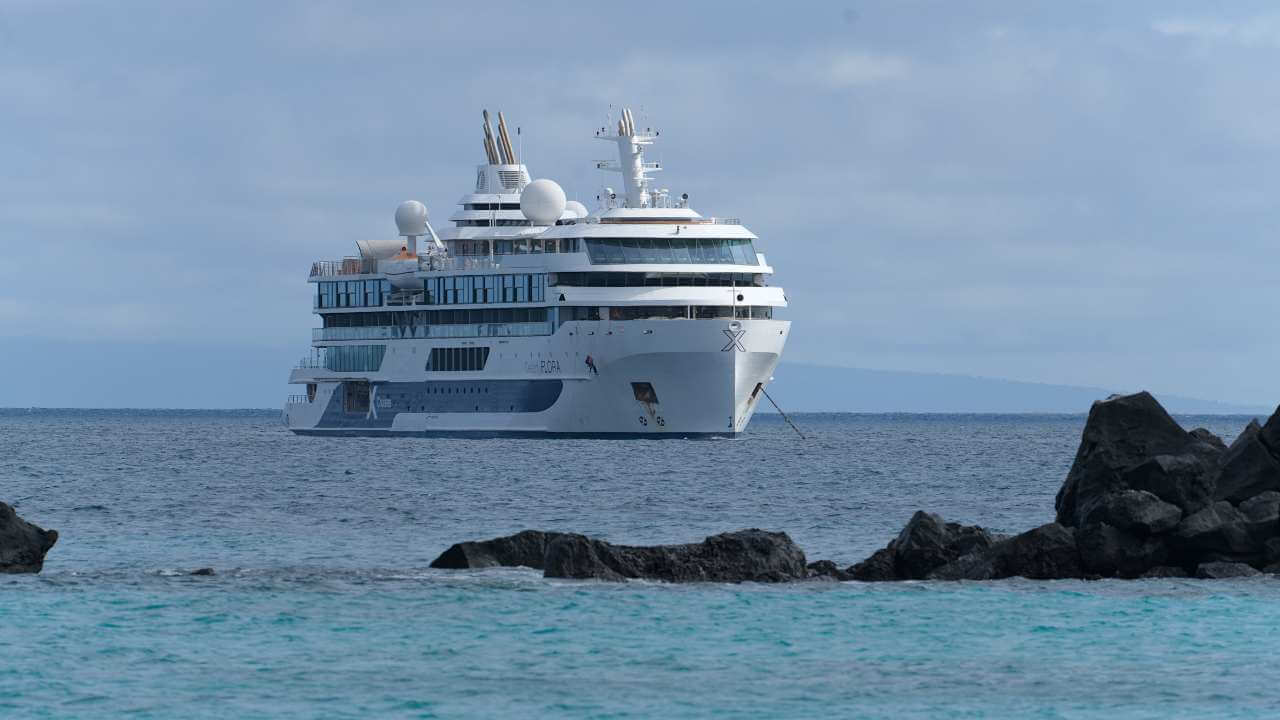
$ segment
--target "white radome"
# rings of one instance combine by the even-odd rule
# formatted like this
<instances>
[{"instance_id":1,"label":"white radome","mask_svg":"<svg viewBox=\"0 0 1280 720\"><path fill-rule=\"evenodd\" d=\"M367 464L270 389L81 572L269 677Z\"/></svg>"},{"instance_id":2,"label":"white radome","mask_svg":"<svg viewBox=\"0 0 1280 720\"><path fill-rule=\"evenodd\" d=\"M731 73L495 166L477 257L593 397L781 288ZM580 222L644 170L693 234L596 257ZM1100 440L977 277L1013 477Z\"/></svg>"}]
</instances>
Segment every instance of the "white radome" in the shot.
<instances>
[{"instance_id":1,"label":"white radome","mask_svg":"<svg viewBox=\"0 0 1280 720\"><path fill-rule=\"evenodd\" d=\"M575 217L579 219L587 217L589 212L585 205L575 200L571 200L566 203L565 209L573 213Z\"/></svg>"},{"instance_id":2,"label":"white radome","mask_svg":"<svg viewBox=\"0 0 1280 720\"><path fill-rule=\"evenodd\" d=\"M562 216L566 207L566 196L562 188L555 182L549 179L542 178L530 182L523 190L520 197L521 210L525 217L535 226L547 226L554 225Z\"/></svg>"},{"instance_id":3,"label":"white radome","mask_svg":"<svg viewBox=\"0 0 1280 720\"><path fill-rule=\"evenodd\" d=\"M413 200L401 202L395 213L395 219L400 235L405 236L420 236L426 234L426 226L428 215L426 207L420 202Z\"/></svg>"}]
</instances>

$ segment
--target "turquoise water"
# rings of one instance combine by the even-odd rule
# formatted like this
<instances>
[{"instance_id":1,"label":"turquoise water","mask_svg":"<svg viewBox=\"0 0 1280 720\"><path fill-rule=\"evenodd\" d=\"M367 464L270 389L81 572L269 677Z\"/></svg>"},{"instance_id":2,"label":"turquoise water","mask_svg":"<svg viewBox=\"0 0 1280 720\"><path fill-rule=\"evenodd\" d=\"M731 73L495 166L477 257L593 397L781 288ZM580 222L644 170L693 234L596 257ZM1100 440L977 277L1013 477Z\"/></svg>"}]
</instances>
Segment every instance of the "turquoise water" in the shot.
<instances>
[{"instance_id":1,"label":"turquoise water","mask_svg":"<svg viewBox=\"0 0 1280 720\"><path fill-rule=\"evenodd\" d=\"M1280 582L1269 577L1223 582L1185 580L863 584L814 582L780 586L613 584L548 580L521 568L449 573L425 567L449 542L533 527L583 530L622 542L686 541L717 531L755 525L788 531L813 558L853 562L884 543L917 506L1009 531L1046 521L1082 427L1082 417L916 416L800 416L810 440L801 444L776 418L759 418L743 440L702 442L331 440L292 437L269 414L64 412L0 413L0 488L27 518L63 533L40 576L0 576L0 714L17 717L763 717L1259 717L1280 711L1280 669L1271 661L1280 636ZM1245 418L1184 418L1231 436ZM211 578L185 574L204 565L218 570Z\"/></svg>"}]
</instances>

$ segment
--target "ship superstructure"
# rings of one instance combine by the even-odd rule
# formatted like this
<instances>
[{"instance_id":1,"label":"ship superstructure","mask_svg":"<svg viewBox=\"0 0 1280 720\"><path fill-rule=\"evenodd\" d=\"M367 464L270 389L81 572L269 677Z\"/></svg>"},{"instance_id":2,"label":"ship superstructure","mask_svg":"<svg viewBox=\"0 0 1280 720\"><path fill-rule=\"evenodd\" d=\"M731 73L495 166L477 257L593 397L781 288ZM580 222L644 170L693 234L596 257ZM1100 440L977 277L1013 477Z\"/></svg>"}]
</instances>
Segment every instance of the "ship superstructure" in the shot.
<instances>
[{"instance_id":1,"label":"ship superstructure","mask_svg":"<svg viewBox=\"0 0 1280 720\"><path fill-rule=\"evenodd\" d=\"M773 271L756 245L758 238L735 219L703 217L664 189L654 188L648 174L660 168L643 158L657 134L637 132L633 114L624 108L614 128L597 130L596 137L616 144L619 160L597 163L599 168L622 173L622 193L605 187L593 212L573 201L550 179L533 180L517 156L501 112L495 130L486 111L483 128L486 163L477 167L474 191L462 197L448 227L436 233L421 203L406 201L395 212L400 240L357 242L358 256L312 265L313 306L323 325L313 330L313 352L292 371L290 382L307 388L285 404L286 423L297 433L332 435L477 435L653 437L734 436L744 431L779 360L791 324L774 316L787 302L782 289L766 283Z\"/></svg>"}]
</instances>

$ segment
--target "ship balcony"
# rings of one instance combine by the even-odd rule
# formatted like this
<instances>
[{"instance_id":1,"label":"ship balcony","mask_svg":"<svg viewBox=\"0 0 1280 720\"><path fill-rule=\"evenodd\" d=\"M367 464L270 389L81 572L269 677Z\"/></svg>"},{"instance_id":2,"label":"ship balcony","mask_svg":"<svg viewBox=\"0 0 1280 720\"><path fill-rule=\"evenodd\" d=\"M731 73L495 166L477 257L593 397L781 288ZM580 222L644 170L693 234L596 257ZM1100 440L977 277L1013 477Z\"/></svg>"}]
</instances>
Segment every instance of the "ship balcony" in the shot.
<instances>
[{"instance_id":1,"label":"ship balcony","mask_svg":"<svg viewBox=\"0 0 1280 720\"><path fill-rule=\"evenodd\" d=\"M491 270L500 268L502 264L498 258L487 256L465 256L423 255L419 258L419 271L458 271ZM340 260L321 260L313 261L308 278L334 278L378 274L377 260L352 257L348 257Z\"/></svg>"},{"instance_id":2,"label":"ship balcony","mask_svg":"<svg viewBox=\"0 0 1280 720\"><path fill-rule=\"evenodd\" d=\"M484 255L466 256L454 256L432 255L421 259L420 269L426 271L453 271L492 270L500 268L501 264L497 258Z\"/></svg>"},{"instance_id":3,"label":"ship balcony","mask_svg":"<svg viewBox=\"0 0 1280 720\"><path fill-rule=\"evenodd\" d=\"M334 261L316 261L312 263L309 277L335 277L373 274L377 272L377 261L354 257L348 257Z\"/></svg>"}]
</instances>

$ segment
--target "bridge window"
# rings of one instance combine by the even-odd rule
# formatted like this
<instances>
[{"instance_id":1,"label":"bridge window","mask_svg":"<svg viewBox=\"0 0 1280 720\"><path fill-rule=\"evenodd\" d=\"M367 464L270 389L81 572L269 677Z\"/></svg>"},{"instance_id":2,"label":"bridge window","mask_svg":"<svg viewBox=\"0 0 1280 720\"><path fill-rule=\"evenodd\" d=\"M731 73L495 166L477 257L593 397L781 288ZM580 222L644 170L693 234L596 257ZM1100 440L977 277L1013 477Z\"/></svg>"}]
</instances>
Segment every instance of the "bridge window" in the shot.
<instances>
[{"instance_id":1,"label":"bridge window","mask_svg":"<svg viewBox=\"0 0 1280 720\"><path fill-rule=\"evenodd\" d=\"M758 260L751 239L746 238L584 238L586 249L593 264L723 264L758 265Z\"/></svg>"}]
</instances>

